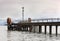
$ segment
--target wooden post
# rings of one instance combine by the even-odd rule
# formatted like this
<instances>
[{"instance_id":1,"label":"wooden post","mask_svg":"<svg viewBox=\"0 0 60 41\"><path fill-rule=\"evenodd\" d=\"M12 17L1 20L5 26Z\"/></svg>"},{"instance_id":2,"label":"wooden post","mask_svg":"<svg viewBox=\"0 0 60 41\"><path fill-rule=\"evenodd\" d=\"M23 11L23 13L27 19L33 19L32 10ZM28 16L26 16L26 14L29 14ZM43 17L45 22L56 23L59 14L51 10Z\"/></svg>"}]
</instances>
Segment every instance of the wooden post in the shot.
<instances>
[{"instance_id":1,"label":"wooden post","mask_svg":"<svg viewBox=\"0 0 60 41\"><path fill-rule=\"evenodd\" d=\"M46 24L45 26L45 35L46 33Z\"/></svg>"},{"instance_id":2,"label":"wooden post","mask_svg":"<svg viewBox=\"0 0 60 41\"><path fill-rule=\"evenodd\" d=\"M57 33L58 28L56 24L56 37L58 33L58 31Z\"/></svg>"},{"instance_id":3,"label":"wooden post","mask_svg":"<svg viewBox=\"0 0 60 41\"><path fill-rule=\"evenodd\" d=\"M42 33L42 28L40 24L39 27L39 33Z\"/></svg>"},{"instance_id":4,"label":"wooden post","mask_svg":"<svg viewBox=\"0 0 60 41\"><path fill-rule=\"evenodd\" d=\"M49 29L49 33L51 36L52 32L52 26L50 24Z\"/></svg>"}]
</instances>

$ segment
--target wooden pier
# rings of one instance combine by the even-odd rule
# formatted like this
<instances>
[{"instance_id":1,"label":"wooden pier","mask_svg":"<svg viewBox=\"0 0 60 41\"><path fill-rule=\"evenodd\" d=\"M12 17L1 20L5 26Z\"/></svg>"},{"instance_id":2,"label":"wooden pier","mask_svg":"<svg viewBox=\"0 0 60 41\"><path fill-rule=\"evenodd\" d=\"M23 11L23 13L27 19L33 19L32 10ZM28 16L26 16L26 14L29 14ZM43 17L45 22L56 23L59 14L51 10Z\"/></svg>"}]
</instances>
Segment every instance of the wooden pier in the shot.
<instances>
[{"instance_id":1,"label":"wooden pier","mask_svg":"<svg viewBox=\"0 0 60 41\"><path fill-rule=\"evenodd\" d=\"M45 26L45 31L44 32L46 34L47 32L46 30L47 30L47 26L49 26L49 33L51 35L52 34L52 26L55 26L56 29L56 37L58 33L57 30L58 30L58 26L60 26L60 22L31 22L31 18L28 19L28 22L20 22L20 23L11 23L11 19L9 18L7 19L7 23L8 23L8 30L28 31L31 32L33 27L32 26L39 26L39 33L42 33L42 26ZM10 23L8 21L10 21ZM11 24L10 24L11 23ZM29 28L29 29L28 29Z\"/></svg>"}]
</instances>

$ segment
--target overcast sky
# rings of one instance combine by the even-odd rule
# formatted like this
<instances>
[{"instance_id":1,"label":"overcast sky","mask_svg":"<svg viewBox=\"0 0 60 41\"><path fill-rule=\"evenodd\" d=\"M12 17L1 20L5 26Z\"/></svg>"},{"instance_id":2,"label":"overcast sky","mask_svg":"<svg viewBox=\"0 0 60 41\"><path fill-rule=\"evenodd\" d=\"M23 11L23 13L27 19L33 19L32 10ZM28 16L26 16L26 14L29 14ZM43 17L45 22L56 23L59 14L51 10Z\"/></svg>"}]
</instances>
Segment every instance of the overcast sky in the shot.
<instances>
[{"instance_id":1,"label":"overcast sky","mask_svg":"<svg viewBox=\"0 0 60 41\"><path fill-rule=\"evenodd\" d=\"M24 17L25 19L30 17L31 18L60 18L60 0L0 0L0 18L8 18L6 17L17 18L17 19L20 18L21 20L22 16L22 11L21 7L24 7L25 12L24 13Z\"/></svg>"}]
</instances>

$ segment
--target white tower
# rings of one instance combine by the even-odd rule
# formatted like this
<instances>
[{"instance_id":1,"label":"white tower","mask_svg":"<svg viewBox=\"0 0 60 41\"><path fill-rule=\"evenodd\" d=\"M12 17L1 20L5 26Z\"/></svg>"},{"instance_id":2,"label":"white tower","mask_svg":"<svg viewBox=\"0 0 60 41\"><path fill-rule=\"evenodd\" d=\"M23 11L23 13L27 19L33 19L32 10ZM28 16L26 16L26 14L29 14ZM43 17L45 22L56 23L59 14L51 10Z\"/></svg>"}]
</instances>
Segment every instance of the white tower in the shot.
<instances>
[{"instance_id":1,"label":"white tower","mask_svg":"<svg viewBox=\"0 0 60 41\"><path fill-rule=\"evenodd\" d=\"M24 22L24 7L22 7L22 19Z\"/></svg>"}]
</instances>

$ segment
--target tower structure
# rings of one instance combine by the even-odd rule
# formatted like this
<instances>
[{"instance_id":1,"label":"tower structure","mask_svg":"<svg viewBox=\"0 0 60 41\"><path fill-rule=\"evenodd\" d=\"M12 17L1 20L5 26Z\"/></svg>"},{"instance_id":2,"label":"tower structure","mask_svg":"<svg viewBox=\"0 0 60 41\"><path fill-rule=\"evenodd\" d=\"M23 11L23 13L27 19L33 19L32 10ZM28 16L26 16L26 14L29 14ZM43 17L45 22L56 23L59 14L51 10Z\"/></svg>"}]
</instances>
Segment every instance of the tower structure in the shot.
<instances>
[{"instance_id":1,"label":"tower structure","mask_svg":"<svg viewBox=\"0 0 60 41\"><path fill-rule=\"evenodd\" d=\"M22 19L24 22L24 7L22 7Z\"/></svg>"}]
</instances>

